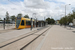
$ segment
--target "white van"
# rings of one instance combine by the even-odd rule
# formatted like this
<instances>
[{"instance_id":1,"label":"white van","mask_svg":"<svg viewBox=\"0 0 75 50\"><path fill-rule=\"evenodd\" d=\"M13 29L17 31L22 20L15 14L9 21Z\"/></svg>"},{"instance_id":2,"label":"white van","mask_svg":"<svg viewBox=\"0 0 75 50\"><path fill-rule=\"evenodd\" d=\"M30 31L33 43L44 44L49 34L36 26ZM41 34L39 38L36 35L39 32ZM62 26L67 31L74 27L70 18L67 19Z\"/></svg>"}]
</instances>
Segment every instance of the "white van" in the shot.
<instances>
[{"instance_id":1,"label":"white van","mask_svg":"<svg viewBox=\"0 0 75 50\"><path fill-rule=\"evenodd\" d=\"M69 23L69 27L70 25L72 28L73 24L74 23Z\"/></svg>"}]
</instances>

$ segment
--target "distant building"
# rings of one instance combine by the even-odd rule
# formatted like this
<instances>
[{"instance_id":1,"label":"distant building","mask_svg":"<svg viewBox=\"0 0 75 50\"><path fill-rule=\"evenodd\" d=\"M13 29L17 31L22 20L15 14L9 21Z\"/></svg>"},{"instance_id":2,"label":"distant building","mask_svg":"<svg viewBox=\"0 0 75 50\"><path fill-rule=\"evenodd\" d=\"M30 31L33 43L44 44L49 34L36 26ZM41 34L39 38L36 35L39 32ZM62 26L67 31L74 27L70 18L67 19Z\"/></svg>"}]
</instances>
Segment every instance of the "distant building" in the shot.
<instances>
[{"instance_id":1,"label":"distant building","mask_svg":"<svg viewBox=\"0 0 75 50\"><path fill-rule=\"evenodd\" d=\"M73 19L73 25L75 25L75 19Z\"/></svg>"},{"instance_id":2,"label":"distant building","mask_svg":"<svg viewBox=\"0 0 75 50\"><path fill-rule=\"evenodd\" d=\"M56 22L55 22L58 26L60 24L58 19L57 21L56 19Z\"/></svg>"}]
</instances>

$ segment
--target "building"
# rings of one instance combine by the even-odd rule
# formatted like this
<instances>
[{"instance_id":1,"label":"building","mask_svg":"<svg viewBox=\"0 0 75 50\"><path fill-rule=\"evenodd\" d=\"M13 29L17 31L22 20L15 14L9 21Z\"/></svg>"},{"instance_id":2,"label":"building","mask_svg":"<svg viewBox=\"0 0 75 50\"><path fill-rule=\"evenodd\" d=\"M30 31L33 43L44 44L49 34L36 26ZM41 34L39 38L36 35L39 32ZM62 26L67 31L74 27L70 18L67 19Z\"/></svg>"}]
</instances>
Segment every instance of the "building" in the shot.
<instances>
[{"instance_id":1,"label":"building","mask_svg":"<svg viewBox=\"0 0 75 50\"><path fill-rule=\"evenodd\" d=\"M60 24L58 19L57 21L56 19L56 22L55 22L58 26Z\"/></svg>"},{"instance_id":2,"label":"building","mask_svg":"<svg viewBox=\"0 0 75 50\"><path fill-rule=\"evenodd\" d=\"M75 19L73 19L73 24L75 27Z\"/></svg>"}]
</instances>

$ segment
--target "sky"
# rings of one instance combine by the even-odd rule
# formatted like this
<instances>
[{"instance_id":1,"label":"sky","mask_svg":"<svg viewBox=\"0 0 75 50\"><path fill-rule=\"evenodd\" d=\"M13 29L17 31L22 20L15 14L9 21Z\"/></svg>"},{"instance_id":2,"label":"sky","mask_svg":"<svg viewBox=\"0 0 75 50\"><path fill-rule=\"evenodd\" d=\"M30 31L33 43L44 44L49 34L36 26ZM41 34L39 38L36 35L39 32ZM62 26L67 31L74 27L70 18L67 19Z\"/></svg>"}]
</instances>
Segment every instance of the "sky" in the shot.
<instances>
[{"instance_id":1,"label":"sky","mask_svg":"<svg viewBox=\"0 0 75 50\"><path fill-rule=\"evenodd\" d=\"M16 17L17 15L17 14L21 13L23 15L21 16L28 15L29 15L30 19L31 17L34 18L35 18L35 15L37 19L40 20L44 20L45 17L45 19L49 17L54 19L57 20L58 20L64 16L65 16L65 5L66 7L66 15L69 15L67 14L72 13L73 8L74 10L75 4L75 0L0 0L0 17L1 19L5 18L6 12L10 13L9 14L9 16L15 15ZM72 5L69 5L70 4Z\"/></svg>"}]
</instances>

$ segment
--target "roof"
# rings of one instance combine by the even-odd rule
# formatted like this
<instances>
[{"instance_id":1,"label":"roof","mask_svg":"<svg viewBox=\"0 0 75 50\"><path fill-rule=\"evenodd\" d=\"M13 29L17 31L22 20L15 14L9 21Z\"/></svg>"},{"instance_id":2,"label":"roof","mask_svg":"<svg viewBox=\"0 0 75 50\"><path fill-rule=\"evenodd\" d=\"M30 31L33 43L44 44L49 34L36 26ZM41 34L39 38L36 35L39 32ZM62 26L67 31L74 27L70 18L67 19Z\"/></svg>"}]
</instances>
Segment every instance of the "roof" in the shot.
<instances>
[{"instance_id":1,"label":"roof","mask_svg":"<svg viewBox=\"0 0 75 50\"><path fill-rule=\"evenodd\" d=\"M29 20L30 22L31 19L22 17L22 19ZM35 21L34 20L34 19L31 20Z\"/></svg>"}]
</instances>

